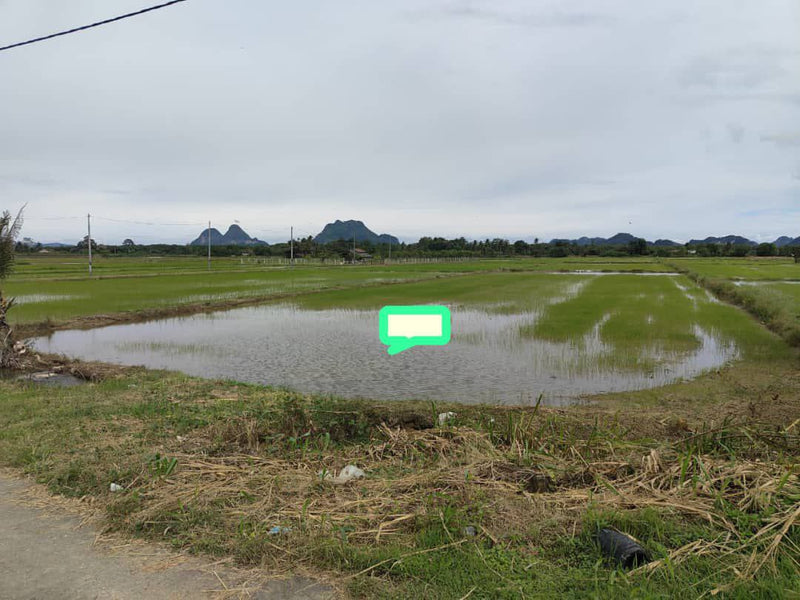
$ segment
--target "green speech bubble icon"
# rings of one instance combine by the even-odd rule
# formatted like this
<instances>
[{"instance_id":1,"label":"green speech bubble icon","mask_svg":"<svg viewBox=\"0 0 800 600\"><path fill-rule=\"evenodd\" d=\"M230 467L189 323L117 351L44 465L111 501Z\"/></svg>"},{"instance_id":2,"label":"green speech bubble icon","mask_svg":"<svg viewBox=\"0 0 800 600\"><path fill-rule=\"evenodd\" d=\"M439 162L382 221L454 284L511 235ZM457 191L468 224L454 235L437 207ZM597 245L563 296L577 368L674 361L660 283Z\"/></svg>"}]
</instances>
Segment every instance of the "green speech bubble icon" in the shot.
<instances>
[{"instance_id":1,"label":"green speech bubble icon","mask_svg":"<svg viewBox=\"0 0 800 600\"><path fill-rule=\"evenodd\" d=\"M415 346L422 345L445 345L449 343L451 336L451 314L448 307L436 305L411 305L407 306L384 306L379 313L379 336L382 343L388 346L388 355L394 355Z\"/></svg>"}]
</instances>

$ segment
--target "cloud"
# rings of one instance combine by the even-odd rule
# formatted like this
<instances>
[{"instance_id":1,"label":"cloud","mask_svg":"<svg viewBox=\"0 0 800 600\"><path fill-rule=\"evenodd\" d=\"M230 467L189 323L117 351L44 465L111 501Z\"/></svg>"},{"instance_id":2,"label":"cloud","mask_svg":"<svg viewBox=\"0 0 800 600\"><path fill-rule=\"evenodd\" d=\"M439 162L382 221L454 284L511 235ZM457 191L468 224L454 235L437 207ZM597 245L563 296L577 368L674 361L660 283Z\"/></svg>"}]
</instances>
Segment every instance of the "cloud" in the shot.
<instances>
[{"instance_id":1,"label":"cloud","mask_svg":"<svg viewBox=\"0 0 800 600\"><path fill-rule=\"evenodd\" d=\"M792 19L798 10L795 0L769 0L731 10L723 0L686 4L605 0L443 2L428 0L284 3L194 1L151 16L4 53L1 62L0 193L10 208L29 202L25 234L35 238L74 241L82 237L86 212L97 216L97 239L189 241L209 219L223 228L237 218L248 232L268 241L286 240L290 227L311 235L334 219L363 219L371 228L413 240L424 234L539 239L611 234L629 228L638 236L686 239L722 230L784 234L787 220L773 216L741 217L749 208L797 202L797 166L794 137L800 114L800 43ZM98 3L83 0L46 11L24 0L5 0L0 39L15 40L97 19ZM118 0L120 13L137 7L137 0Z\"/></svg>"},{"instance_id":2,"label":"cloud","mask_svg":"<svg viewBox=\"0 0 800 600\"><path fill-rule=\"evenodd\" d=\"M679 82L686 87L732 90L752 90L785 76L790 73L776 61L775 57L783 56L782 53L756 46L743 48L731 48L722 53L695 57L679 71Z\"/></svg>"},{"instance_id":3,"label":"cloud","mask_svg":"<svg viewBox=\"0 0 800 600\"><path fill-rule=\"evenodd\" d=\"M474 19L504 25L537 28L564 28L602 26L611 24L614 20L610 15L593 12L569 11L562 8L542 10L536 12L528 10L516 10L507 7L503 10L496 8L503 5L499 2L483 3L480 7L473 1L449 5L438 9L433 9L417 15L430 17Z\"/></svg>"},{"instance_id":4,"label":"cloud","mask_svg":"<svg viewBox=\"0 0 800 600\"><path fill-rule=\"evenodd\" d=\"M776 134L760 135L760 141L763 142L772 143L778 147L783 148L800 146L800 132L796 133L788 133Z\"/></svg>"},{"instance_id":5,"label":"cloud","mask_svg":"<svg viewBox=\"0 0 800 600\"><path fill-rule=\"evenodd\" d=\"M730 138L732 142L737 144L741 143L744 138L745 130L740 124L732 123L727 124L727 131Z\"/></svg>"}]
</instances>

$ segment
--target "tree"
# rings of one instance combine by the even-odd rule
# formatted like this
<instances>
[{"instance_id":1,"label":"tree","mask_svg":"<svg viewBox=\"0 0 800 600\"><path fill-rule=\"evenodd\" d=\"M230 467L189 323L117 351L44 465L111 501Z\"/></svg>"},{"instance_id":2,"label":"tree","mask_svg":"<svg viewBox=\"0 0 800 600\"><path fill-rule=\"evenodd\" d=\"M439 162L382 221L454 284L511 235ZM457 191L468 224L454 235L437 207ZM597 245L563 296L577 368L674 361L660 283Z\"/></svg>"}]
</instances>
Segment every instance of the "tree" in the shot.
<instances>
[{"instance_id":1,"label":"tree","mask_svg":"<svg viewBox=\"0 0 800 600\"><path fill-rule=\"evenodd\" d=\"M136 245L134 241L132 239L128 238L124 240L122 244L125 247L133 247Z\"/></svg>"},{"instance_id":2,"label":"tree","mask_svg":"<svg viewBox=\"0 0 800 600\"><path fill-rule=\"evenodd\" d=\"M777 250L775 244L771 243L762 243L757 246L756 251L757 256L774 256L777 254Z\"/></svg>"},{"instance_id":3,"label":"tree","mask_svg":"<svg viewBox=\"0 0 800 600\"><path fill-rule=\"evenodd\" d=\"M23 221L22 216L23 209L20 210L16 218L12 221L11 214L5 210L0 218L0 281L4 280L10 273L13 267L15 252L15 247L16 239L21 229Z\"/></svg>"},{"instance_id":4,"label":"tree","mask_svg":"<svg viewBox=\"0 0 800 600\"><path fill-rule=\"evenodd\" d=\"M635 238L637 239L630 240L628 244L628 253L632 255L642 255L647 254L647 242L642 238Z\"/></svg>"},{"instance_id":5,"label":"tree","mask_svg":"<svg viewBox=\"0 0 800 600\"><path fill-rule=\"evenodd\" d=\"M10 213L5 210L0 218L0 283L12 272L15 256L15 241L21 229L23 221L22 215L24 206L13 220ZM13 351L13 331L7 320L7 315L14 303L13 299L7 300L0 288L0 367L15 367L16 361Z\"/></svg>"},{"instance_id":6,"label":"tree","mask_svg":"<svg viewBox=\"0 0 800 600\"><path fill-rule=\"evenodd\" d=\"M76 249L80 250L84 250L88 248L88 241L89 237L87 234L83 239L76 244ZM91 243L92 250L97 250L97 245L96 241L92 238Z\"/></svg>"}]
</instances>

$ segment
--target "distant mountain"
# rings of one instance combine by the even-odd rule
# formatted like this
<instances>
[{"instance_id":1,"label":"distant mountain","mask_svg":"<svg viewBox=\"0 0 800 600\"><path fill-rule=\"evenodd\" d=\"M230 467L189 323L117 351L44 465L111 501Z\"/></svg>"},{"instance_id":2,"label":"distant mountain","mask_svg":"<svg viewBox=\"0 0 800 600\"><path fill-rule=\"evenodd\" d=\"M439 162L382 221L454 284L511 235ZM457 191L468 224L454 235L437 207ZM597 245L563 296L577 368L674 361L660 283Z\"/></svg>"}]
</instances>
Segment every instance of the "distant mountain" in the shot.
<instances>
[{"instance_id":1,"label":"distant mountain","mask_svg":"<svg viewBox=\"0 0 800 600\"><path fill-rule=\"evenodd\" d=\"M573 241L579 246L605 245L608 241L604 238L597 237L593 238L585 237L585 236Z\"/></svg>"},{"instance_id":2,"label":"distant mountain","mask_svg":"<svg viewBox=\"0 0 800 600\"><path fill-rule=\"evenodd\" d=\"M339 240L348 240L352 241L355 237L356 242L362 242L366 241L375 244L400 244L398 238L387 234L382 234L378 235L366 227L362 221L352 220L345 221L337 220L333 223L328 223L318 235L314 237L314 242L323 244Z\"/></svg>"},{"instance_id":3,"label":"distant mountain","mask_svg":"<svg viewBox=\"0 0 800 600\"><path fill-rule=\"evenodd\" d=\"M238 224L231 224L227 231L223 236L224 243L234 245L249 245L263 243L256 238L251 238Z\"/></svg>"},{"instance_id":4,"label":"distant mountain","mask_svg":"<svg viewBox=\"0 0 800 600\"><path fill-rule=\"evenodd\" d=\"M689 241L689 245L718 244L722 245L730 243L733 245L739 245L756 246L757 243L741 236L735 235L730 235L722 237L708 237L703 240L694 239Z\"/></svg>"},{"instance_id":5,"label":"distant mountain","mask_svg":"<svg viewBox=\"0 0 800 600\"><path fill-rule=\"evenodd\" d=\"M607 240L606 241L607 245L627 245L631 241L639 239L631 234L627 233L618 233Z\"/></svg>"},{"instance_id":6,"label":"distant mountain","mask_svg":"<svg viewBox=\"0 0 800 600\"><path fill-rule=\"evenodd\" d=\"M224 235L215 228L210 228L211 245L263 245L267 243L252 237L251 237L238 225L232 223ZM201 245L203 246L208 245L209 237L209 229L204 229L196 239L189 243L194 246Z\"/></svg>"},{"instance_id":7,"label":"distant mountain","mask_svg":"<svg viewBox=\"0 0 800 600\"><path fill-rule=\"evenodd\" d=\"M582 237L574 240L564 239L554 239L549 243L554 244L558 242L574 244L581 246L590 246L627 245L629 242L639 238L628 233L617 233L617 234L608 239L600 237L595 237L591 238L587 237Z\"/></svg>"},{"instance_id":8,"label":"distant mountain","mask_svg":"<svg viewBox=\"0 0 800 600\"><path fill-rule=\"evenodd\" d=\"M659 247L678 247L683 245L668 239L659 239L652 243L652 246Z\"/></svg>"},{"instance_id":9,"label":"distant mountain","mask_svg":"<svg viewBox=\"0 0 800 600\"><path fill-rule=\"evenodd\" d=\"M800 237L794 238L787 236L781 236L774 241L775 246L779 248L787 246L800 246Z\"/></svg>"},{"instance_id":10,"label":"distant mountain","mask_svg":"<svg viewBox=\"0 0 800 600\"><path fill-rule=\"evenodd\" d=\"M73 245L62 243L54 242L56 243L43 243L42 246L44 248L65 248L72 247Z\"/></svg>"},{"instance_id":11,"label":"distant mountain","mask_svg":"<svg viewBox=\"0 0 800 600\"><path fill-rule=\"evenodd\" d=\"M208 245L209 235L211 239L211 245L221 245L222 243L223 236L220 231L215 228L204 229L198 237L188 245Z\"/></svg>"}]
</instances>

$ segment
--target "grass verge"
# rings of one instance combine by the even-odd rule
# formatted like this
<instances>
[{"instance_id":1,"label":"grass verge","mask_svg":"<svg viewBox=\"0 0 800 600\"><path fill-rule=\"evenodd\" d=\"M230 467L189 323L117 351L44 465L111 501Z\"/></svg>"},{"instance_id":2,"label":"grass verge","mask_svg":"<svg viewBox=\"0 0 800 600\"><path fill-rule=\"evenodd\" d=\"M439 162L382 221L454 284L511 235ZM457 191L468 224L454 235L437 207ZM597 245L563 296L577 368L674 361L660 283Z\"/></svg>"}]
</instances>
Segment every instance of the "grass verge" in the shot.
<instances>
[{"instance_id":1,"label":"grass verge","mask_svg":"<svg viewBox=\"0 0 800 600\"><path fill-rule=\"evenodd\" d=\"M353 401L140 370L126 370L74 389L46 389L18 381L0 381L0 463L29 472L57 493L89 499L104 510L109 528L199 553L235 557L239 562L287 572L299 564L334 579L348 596L387 598L651 597L688 599L711 594L727 598L788 597L799 592L800 516L798 378L789 360L767 366L747 363L681 385L608 397L601 405L560 409L531 409ZM655 561L630 573L619 570L605 560L593 540L597 529L611 525L640 539ZM353 463L366 471L367 477L338 486L325 476ZM439 427L437 415L452 409L455 419ZM124 492L110 493L111 482L124 486Z\"/></svg>"}]
</instances>

